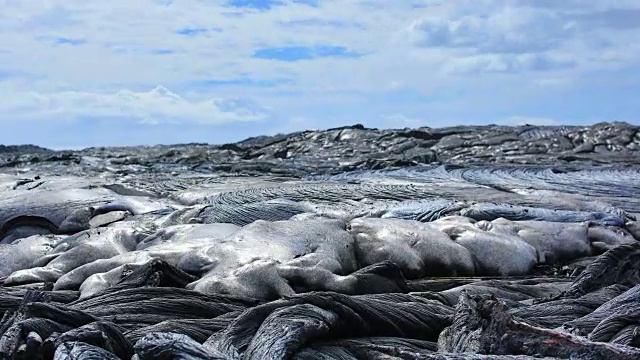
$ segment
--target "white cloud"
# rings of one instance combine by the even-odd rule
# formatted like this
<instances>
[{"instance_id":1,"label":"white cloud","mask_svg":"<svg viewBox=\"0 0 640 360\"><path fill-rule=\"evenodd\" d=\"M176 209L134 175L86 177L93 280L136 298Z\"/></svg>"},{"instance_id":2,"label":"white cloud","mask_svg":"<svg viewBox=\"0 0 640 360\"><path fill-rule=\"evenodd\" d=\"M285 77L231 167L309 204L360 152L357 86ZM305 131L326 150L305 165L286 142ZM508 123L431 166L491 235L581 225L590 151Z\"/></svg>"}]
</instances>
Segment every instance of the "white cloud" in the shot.
<instances>
[{"instance_id":1,"label":"white cloud","mask_svg":"<svg viewBox=\"0 0 640 360\"><path fill-rule=\"evenodd\" d=\"M411 24L411 30L417 33L415 40L418 46L432 47L465 48L476 50L485 53L527 53L544 51L555 47L575 32L575 25L556 13L543 10L522 8L505 7L501 9L496 9L487 15L477 13L456 19L426 16L418 19Z\"/></svg>"},{"instance_id":2,"label":"white cloud","mask_svg":"<svg viewBox=\"0 0 640 360\"><path fill-rule=\"evenodd\" d=\"M589 71L637 65L640 58L640 47L633 39L640 35L640 19L640 4L622 1L607 3L610 8L603 8L602 3L573 1L550 2L526 1L478 1L475 6L467 4L471 10L458 9L454 6L441 8L438 12L427 11L408 26L408 36L415 45L426 50L439 50L449 54L453 63L449 62L443 67L445 72L452 73L462 72L468 75L486 72L506 72L514 74L524 74L528 72L564 70L575 75ZM573 6L559 6L555 3L573 3ZM460 6L466 1L454 2Z\"/></svg>"},{"instance_id":3,"label":"white cloud","mask_svg":"<svg viewBox=\"0 0 640 360\"><path fill-rule=\"evenodd\" d=\"M51 2L34 0L28 6L21 2L5 2L1 7L7 10L2 21L5 32L0 37L0 47L4 47L14 55L7 66L43 73L71 88L96 86L126 79L135 84L170 84L187 79L237 78L243 76L260 79L292 78L299 88L307 89L312 85L335 91L337 87L363 91L390 78L405 78L420 68L435 74L453 60L470 56L459 50L474 49L481 54L524 53L536 55L540 58L557 57L541 53L551 49L561 50L567 46L580 46L574 42L587 30L576 27L574 17L542 7L509 6L505 1L422 1L424 8L414 9L411 3L383 0L374 2L325 0L317 8L299 4L275 7L269 11L237 11L241 16L224 16L233 10L222 7L225 1L163 3L152 1L135 2L115 0L108 6L98 2L69 1L63 5L51 6ZM311 62L286 64L250 58L252 52L261 47L291 45L308 46L326 44L343 46L352 51L367 54L364 58L344 60L320 59ZM57 46L34 39L34 32L43 37L81 38L87 42L82 46ZM412 54L418 50L402 36L408 27L416 43L439 48L429 53L429 61ZM214 29L191 37L178 34L179 29ZM158 50L172 50L172 54L161 56L153 54ZM513 72L529 71L527 67L514 67ZM571 51L569 55L579 58L582 54ZM581 22L588 22L588 11ZM609 47L622 48L615 44Z\"/></svg>"},{"instance_id":4,"label":"white cloud","mask_svg":"<svg viewBox=\"0 0 640 360\"><path fill-rule=\"evenodd\" d=\"M210 99L202 101L191 101L176 94L163 87L159 86L147 92L135 92L128 90L124 90L113 93L80 92L68 91L53 93L23 93L5 97L0 99L0 112L4 113L9 119L39 119L71 121L92 118L107 118L132 120L150 124L173 123L217 124L241 121L255 121L265 119L268 115L268 110L248 101L240 99Z\"/></svg>"},{"instance_id":5,"label":"white cloud","mask_svg":"<svg viewBox=\"0 0 640 360\"><path fill-rule=\"evenodd\" d=\"M637 70L640 63L639 23L640 3L636 0L585 1L581 0L375 0L320 0L317 7L286 1L266 12L225 7L226 0L194 1L114 0L107 3L94 1L0 0L0 68L3 74L21 73L29 77L0 81L0 108L6 117L45 117L80 118L86 116L128 117L143 121L213 123L262 119L271 115L286 125L287 119L304 118L307 124L324 124L323 118L348 119L353 123L373 120L388 123L383 114L417 114L437 120L431 110L438 107L437 116L458 112L454 117L465 120L473 109L466 104L491 102L482 118L499 118L500 114L521 113L516 109L508 109L510 95L532 100L553 89L582 90L595 73L605 78L626 78L625 71ZM253 58L254 51L271 47L334 45L364 56L356 58L321 58L298 62L283 62ZM161 83L181 95L177 98L146 91ZM388 95L397 93L414 93L412 100ZM457 94L458 99L441 100L438 94ZM184 29L198 30L191 37L179 33ZM238 82L232 86L215 85L216 81ZM61 44L56 39L68 39Z\"/></svg>"},{"instance_id":6,"label":"white cloud","mask_svg":"<svg viewBox=\"0 0 640 360\"><path fill-rule=\"evenodd\" d=\"M554 58L550 56L535 54L511 54L505 55L489 54L485 54L454 59L443 67L444 71L451 74L457 74L472 75L480 73L514 73L532 71L546 71L563 70L574 66L575 62L570 59Z\"/></svg>"}]
</instances>

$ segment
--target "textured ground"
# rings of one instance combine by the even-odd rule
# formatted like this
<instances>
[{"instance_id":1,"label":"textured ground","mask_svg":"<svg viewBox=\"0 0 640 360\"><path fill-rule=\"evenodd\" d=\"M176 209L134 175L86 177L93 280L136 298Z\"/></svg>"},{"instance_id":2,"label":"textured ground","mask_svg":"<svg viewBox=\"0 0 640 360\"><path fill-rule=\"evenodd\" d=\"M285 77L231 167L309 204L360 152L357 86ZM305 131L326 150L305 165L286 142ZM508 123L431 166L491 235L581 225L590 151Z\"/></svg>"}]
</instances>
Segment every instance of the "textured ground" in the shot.
<instances>
[{"instance_id":1,"label":"textured ground","mask_svg":"<svg viewBox=\"0 0 640 360\"><path fill-rule=\"evenodd\" d=\"M220 145L192 144L172 146L117 148L92 148L80 151L64 151L56 152L32 146L12 147L0 147L0 167L29 167L37 164L39 168L55 168L57 164L66 165L64 169L57 168L57 172L75 172L85 164L92 165L93 169L99 171L118 169L123 172L168 171L183 172L187 170L203 173L218 171L230 173L288 175L297 176L311 174L339 173L344 171L409 166L419 164L518 164L549 165L638 164L640 145L640 127L624 123L602 123L588 127L566 126L527 126L511 127L501 126L430 128L391 130L366 129L358 125L323 131L308 131L289 134L251 138L237 143Z\"/></svg>"},{"instance_id":2,"label":"textured ground","mask_svg":"<svg viewBox=\"0 0 640 360\"><path fill-rule=\"evenodd\" d=\"M462 127L442 129L374 130L358 126L250 139L220 146L198 144L131 148L101 148L56 152L31 146L0 147L0 358L279 359L518 359L523 358L640 359L640 203L639 128L616 122L586 127Z\"/></svg>"}]
</instances>

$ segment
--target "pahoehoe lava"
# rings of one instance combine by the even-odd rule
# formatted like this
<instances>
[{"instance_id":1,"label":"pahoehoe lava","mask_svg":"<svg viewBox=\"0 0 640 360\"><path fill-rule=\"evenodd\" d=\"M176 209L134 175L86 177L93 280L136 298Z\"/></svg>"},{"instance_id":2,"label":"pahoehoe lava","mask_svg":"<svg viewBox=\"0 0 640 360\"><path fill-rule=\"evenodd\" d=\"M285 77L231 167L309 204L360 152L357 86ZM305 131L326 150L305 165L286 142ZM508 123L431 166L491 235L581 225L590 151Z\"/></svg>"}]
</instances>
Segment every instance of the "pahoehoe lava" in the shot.
<instances>
[{"instance_id":1,"label":"pahoehoe lava","mask_svg":"<svg viewBox=\"0 0 640 360\"><path fill-rule=\"evenodd\" d=\"M626 123L603 123L590 126L493 126L380 130L357 125L325 130L257 137L222 145L193 144L55 151L33 146L0 146L0 359L608 359L639 359L640 351L640 128Z\"/></svg>"}]
</instances>

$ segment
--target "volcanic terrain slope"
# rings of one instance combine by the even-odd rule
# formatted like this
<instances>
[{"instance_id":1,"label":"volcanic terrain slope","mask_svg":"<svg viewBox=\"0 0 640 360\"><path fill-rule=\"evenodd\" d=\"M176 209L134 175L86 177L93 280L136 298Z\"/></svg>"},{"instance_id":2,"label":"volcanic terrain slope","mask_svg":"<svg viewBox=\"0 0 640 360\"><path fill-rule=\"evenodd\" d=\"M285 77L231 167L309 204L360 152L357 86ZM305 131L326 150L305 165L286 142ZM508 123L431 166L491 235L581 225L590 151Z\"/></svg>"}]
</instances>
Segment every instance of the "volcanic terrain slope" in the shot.
<instances>
[{"instance_id":1,"label":"volcanic terrain slope","mask_svg":"<svg viewBox=\"0 0 640 360\"><path fill-rule=\"evenodd\" d=\"M254 138L226 145L187 144L183 145L54 151L34 146L0 146L0 359L640 359L640 128L624 123L604 123L586 127L499 126L381 130L357 126Z\"/></svg>"}]
</instances>

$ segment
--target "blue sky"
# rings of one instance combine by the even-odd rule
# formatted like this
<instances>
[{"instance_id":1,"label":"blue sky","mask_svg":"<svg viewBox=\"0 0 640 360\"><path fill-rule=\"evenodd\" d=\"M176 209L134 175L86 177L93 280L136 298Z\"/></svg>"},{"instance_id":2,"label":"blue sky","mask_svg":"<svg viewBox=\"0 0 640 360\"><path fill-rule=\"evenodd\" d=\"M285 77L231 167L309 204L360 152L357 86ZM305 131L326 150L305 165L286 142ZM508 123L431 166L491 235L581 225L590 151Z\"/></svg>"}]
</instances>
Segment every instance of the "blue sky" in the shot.
<instances>
[{"instance_id":1,"label":"blue sky","mask_svg":"<svg viewBox=\"0 0 640 360\"><path fill-rule=\"evenodd\" d=\"M392 128L470 124L589 124L602 121L640 122L640 9L639 0L588 1L584 0L291 0L113 0L108 2L69 0L0 0L0 120L3 124L0 139L1 144L33 143L58 149L91 146L199 142L224 143L258 135L361 123L369 127Z\"/></svg>"}]
</instances>

